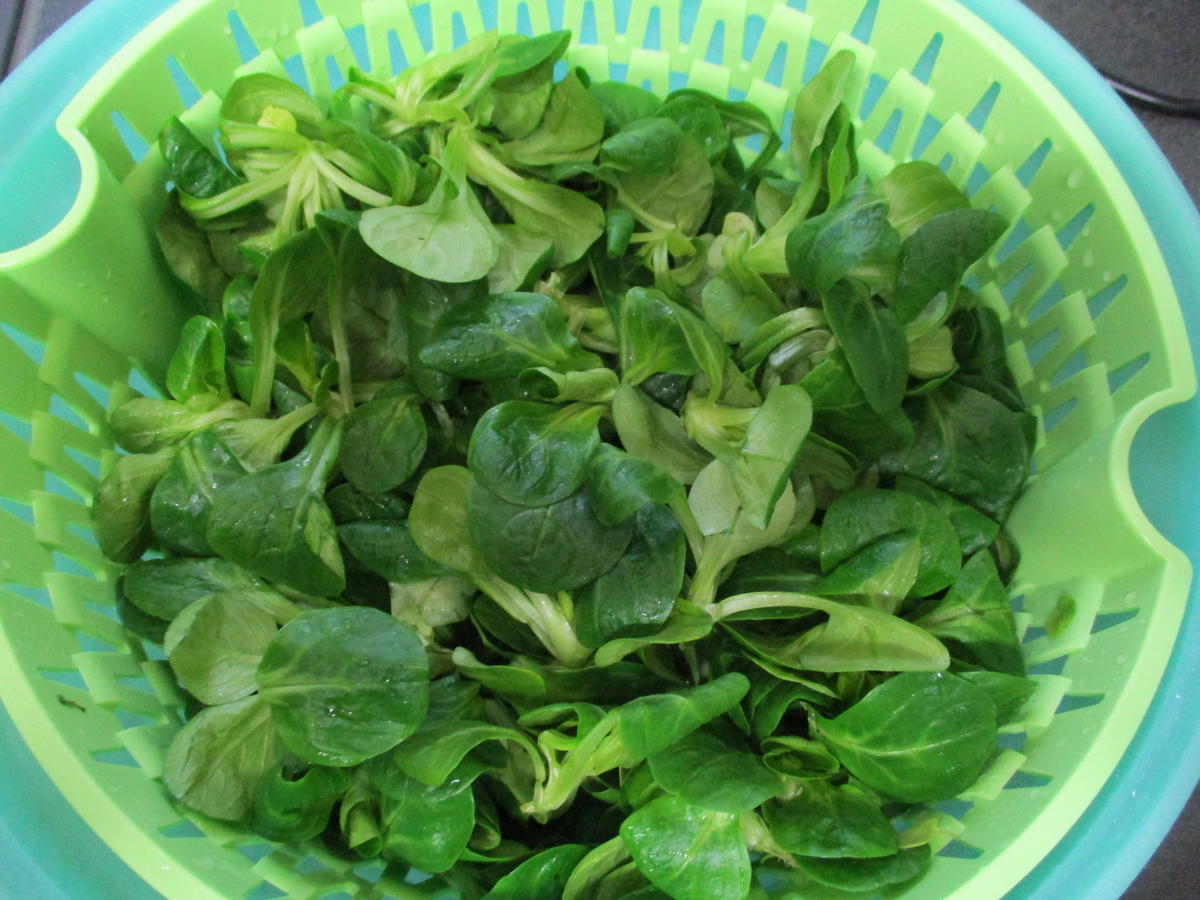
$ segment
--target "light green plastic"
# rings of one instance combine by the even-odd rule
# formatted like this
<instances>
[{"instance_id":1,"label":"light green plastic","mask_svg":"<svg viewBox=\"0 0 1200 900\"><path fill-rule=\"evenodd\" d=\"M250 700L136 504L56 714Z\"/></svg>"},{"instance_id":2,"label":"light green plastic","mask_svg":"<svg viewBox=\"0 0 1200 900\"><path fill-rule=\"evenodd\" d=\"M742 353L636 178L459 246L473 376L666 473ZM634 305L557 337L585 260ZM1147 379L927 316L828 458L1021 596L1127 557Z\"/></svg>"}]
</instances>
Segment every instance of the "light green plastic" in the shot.
<instances>
[{"instance_id":1,"label":"light green plastic","mask_svg":"<svg viewBox=\"0 0 1200 900\"><path fill-rule=\"evenodd\" d=\"M1042 419L1034 477L1010 524L1023 556L1014 586L1038 690L1026 709L1021 729L978 784L937 815L954 835L907 897L985 900L1002 896L1054 846L1101 788L1139 726L1176 637L1191 575L1187 559L1155 533L1137 506L1126 474L1132 436L1151 413L1192 395L1195 377L1175 292L1147 223L1110 159L1065 100L1023 57L973 14L951 0L808 0L805 10L757 0L640 3L442 0L410 7L397 0L318 0L325 17L305 26L317 4L253 0L184 0L154 22L96 75L61 115L57 128L78 154L82 171L79 197L63 222L36 243L0 257L0 651L0 697L52 779L103 839L154 887L169 898L430 896L433 890L404 882L406 872L339 860L317 848L289 849L180 810L157 783L164 748L180 721L180 701L167 668L115 622L112 568L91 540L87 502L114 455L105 411L132 394L131 382L160 375L188 304L153 247L150 225L163 198L161 160L153 149L141 157L165 116L182 112L190 90L176 81L181 70L202 96L184 116L195 128L211 130L220 94L236 75L252 69L284 72L298 60L318 97L330 92L330 70L358 64L346 31L364 39L371 67L388 75L398 46L410 64L485 29L481 4L501 31L570 27L578 38L569 57L599 78L618 76L661 92L682 83L759 102L781 124L790 96L827 48L856 51L855 101L870 97L860 128L862 164L875 175L915 155L942 165L982 206L994 206L1015 224L1008 237L975 271L981 294L1004 318L1010 359L1024 396ZM1052 635L1042 627L1052 610L1070 602L1075 615ZM242 28L263 53L244 64L236 40ZM432 42L422 42L421 21L430 22Z\"/></svg>"}]
</instances>

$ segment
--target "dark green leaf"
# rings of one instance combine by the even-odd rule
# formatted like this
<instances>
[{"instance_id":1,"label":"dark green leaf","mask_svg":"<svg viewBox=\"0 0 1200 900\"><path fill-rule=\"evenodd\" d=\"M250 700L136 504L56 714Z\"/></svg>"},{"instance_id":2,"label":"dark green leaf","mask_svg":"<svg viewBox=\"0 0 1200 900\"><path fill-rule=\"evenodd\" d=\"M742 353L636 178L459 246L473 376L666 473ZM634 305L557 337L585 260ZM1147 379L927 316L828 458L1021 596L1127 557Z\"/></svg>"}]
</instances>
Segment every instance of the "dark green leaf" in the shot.
<instances>
[{"instance_id":1,"label":"dark green leaf","mask_svg":"<svg viewBox=\"0 0 1200 900\"><path fill-rule=\"evenodd\" d=\"M261 576L321 596L336 596L345 586L343 565L332 515L323 500L325 484L336 462L340 440L340 427L325 424L302 453L289 460L246 475L220 488L213 498L207 533L210 545L220 555Z\"/></svg>"},{"instance_id":2,"label":"dark green leaf","mask_svg":"<svg viewBox=\"0 0 1200 900\"><path fill-rule=\"evenodd\" d=\"M851 276L878 290L893 285L900 249L900 238L888 221L886 200L871 190L864 178L859 178L837 204L822 214L809 219L789 234L786 245L787 266L790 273L805 290L822 295L844 278Z\"/></svg>"},{"instance_id":3,"label":"dark green leaf","mask_svg":"<svg viewBox=\"0 0 1200 900\"><path fill-rule=\"evenodd\" d=\"M576 339L567 332L566 320L556 303L543 295L530 293L495 294L481 302L464 303L443 317L418 356L423 364L452 375L483 380L514 377L530 367L543 366L560 371L591 369L601 364L599 358L581 348Z\"/></svg>"},{"instance_id":4,"label":"dark green leaf","mask_svg":"<svg viewBox=\"0 0 1200 900\"><path fill-rule=\"evenodd\" d=\"M263 656L257 677L261 697L268 703L281 739L293 753L314 764L350 767L390 749L418 728L426 713L428 701L428 664L423 645L411 630L380 611L365 607L307 611L282 628Z\"/></svg>"},{"instance_id":5,"label":"dark green leaf","mask_svg":"<svg viewBox=\"0 0 1200 900\"><path fill-rule=\"evenodd\" d=\"M588 847L576 844L562 844L537 854L523 863L499 880L491 890L484 896L483 900L561 900L566 883L575 867L588 852Z\"/></svg>"},{"instance_id":6,"label":"dark green leaf","mask_svg":"<svg viewBox=\"0 0 1200 900\"><path fill-rule=\"evenodd\" d=\"M937 298L942 297L942 312L932 318L931 325L940 324L953 306L959 285L967 269L983 256L1008 228L1008 222L997 213L983 210L962 209L941 213L924 224L905 240L901 251L894 306L897 317L902 324L914 322Z\"/></svg>"},{"instance_id":7,"label":"dark green leaf","mask_svg":"<svg viewBox=\"0 0 1200 900\"><path fill-rule=\"evenodd\" d=\"M549 505L532 507L510 503L474 480L470 489L469 523L472 542L491 570L510 583L533 591L550 592L572 589L583 585L612 568L625 552L633 530L632 519L616 526L606 526L596 518L588 491L582 490ZM575 552L578 546L588 547L588 553Z\"/></svg>"},{"instance_id":8,"label":"dark green leaf","mask_svg":"<svg viewBox=\"0 0 1200 900\"><path fill-rule=\"evenodd\" d=\"M906 475L922 480L979 510L997 521L1004 521L1028 474L1030 449L1023 431L1022 416L986 394L952 381L919 400L915 440L909 448L883 456L880 469L887 475Z\"/></svg>"},{"instance_id":9,"label":"dark green leaf","mask_svg":"<svg viewBox=\"0 0 1200 900\"><path fill-rule=\"evenodd\" d=\"M990 554L981 550L969 559L946 595L927 608L923 608L914 623L947 642L954 656L995 671L1014 676L1024 676L1024 666L1011 603Z\"/></svg>"},{"instance_id":10,"label":"dark green leaf","mask_svg":"<svg viewBox=\"0 0 1200 900\"><path fill-rule=\"evenodd\" d=\"M861 892L876 891L888 886L902 884L916 878L928 865L931 853L927 844L916 847L903 849L897 855L875 859L832 859L800 858L795 862L802 871L818 883L845 891Z\"/></svg>"},{"instance_id":11,"label":"dark green leaf","mask_svg":"<svg viewBox=\"0 0 1200 900\"><path fill-rule=\"evenodd\" d=\"M186 555L207 556L213 553L206 536L213 501L217 492L245 474L245 468L211 428L196 433L183 442L167 470L155 488L150 503L150 523L155 536L165 548Z\"/></svg>"},{"instance_id":12,"label":"dark green leaf","mask_svg":"<svg viewBox=\"0 0 1200 900\"><path fill-rule=\"evenodd\" d=\"M641 509L633 515L634 527L632 538L624 554L614 567L581 589L575 599L575 625L578 638L584 646L595 648L615 638L643 636L657 632L670 613L683 582L686 547L683 532L675 518L665 507L652 505Z\"/></svg>"},{"instance_id":13,"label":"dark green leaf","mask_svg":"<svg viewBox=\"0 0 1200 900\"><path fill-rule=\"evenodd\" d=\"M750 752L731 735L710 729L700 729L685 737L670 747L649 757L648 762L655 780L667 791L700 808L734 814L753 809L780 791L783 787L780 779L766 768L758 756Z\"/></svg>"},{"instance_id":14,"label":"dark green leaf","mask_svg":"<svg viewBox=\"0 0 1200 900\"><path fill-rule=\"evenodd\" d=\"M100 549L110 560L127 563L137 560L147 548L151 539L150 506L154 490L170 466L175 451L172 447L152 453L121 456L97 489L92 508L93 530Z\"/></svg>"},{"instance_id":15,"label":"dark green leaf","mask_svg":"<svg viewBox=\"0 0 1200 900\"><path fill-rule=\"evenodd\" d=\"M386 492L402 484L418 467L426 451L427 431L417 398L411 392L399 392L388 395L379 395L355 409L347 418L340 459L342 470L350 484L359 490L368 493Z\"/></svg>"},{"instance_id":16,"label":"dark green leaf","mask_svg":"<svg viewBox=\"0 0 1200 900\"><path fill-rule=\"evenodd\" d=\"M254 802L251 820L251 829L270 840L291 843L302 843L318 836L328 824L334 804L349 787L350 780L346 773L340 770L315 766L292 780L277 771L267 778Z\"/></svg>"},{"instance_id":17,"label":"dark green leaf","mask_svg":"<svg viewBox=\"0 0 1200 900\"><path fill-rule=\"evenodd\" d=\"M653 884L677 900L741 900L749 893L751 877L750 860L741 833L737 816L698 808L677 797L669 796L653 801L631 815L621 826L621 835L639 869Z\"/></svg>"},{"instance_id":18,"label":"dark green leaf","mask_svg":"<svg viewBox=\"0 0 1200 900\"><path fill-rule=\"evenodd\" d=\"M947 519L936 507L909 494L897 491L875 490L850 492L842 495L831 505L824 519L820 537L821 568L827 573L879 538L902 532L913 532L920 541L920 564L912 595L919 597L929 596L950 585L958 575L962 551L957 536Z\"/></svg>"},{"instance_id":19,"label":"dark green leaf","mask_svg":"<svg viewBox=\"0 0 1200 900\"><path fill-rule=\"evenodd\" d=\"M181 686L203 703L215 705L242 699L256 691L255 674L261 657L278 630L274 617L259 606L237 594L215 594L196 601L181 611L174 619L166 632L163 645L172 669Z\"/></svg>"},{"instance_id":20,"label":"dark green leaf","mask_svg":"<svg viewBox=\"0 0 1200 900\"><path fill-rule=\"evenodd\" d=\"M908 803L951 798L970 786L977 779L992 751L997 733L995 704L984 690L954 675L935 673L900 673L869 692L863 699L834 719L811 717L817 734L855 777L874 790Z\"/></svg>"},{"instance_id":21,"label":"dark green leaf","mask_svg":"<svg viewBox=\"0 0 1200 900\"><path fill-rule=\"evenodd\" d=\"M259 695L204 709L177 732L167 752L163 766L163 785L177 798L192 808L210 817L230 821L241 821L250 810L263 782L279 763L281 753L268 706Z\"/></svg>"},{"instance_id":22,"label":"dark green leaf","mask_svg":"<svg viewBox=\"0 0 1200 900\"><path fill-rule=\"evenodd\" d=\"M589 459L585 476L588 492L592 498L597 518L609 525L619 524L631 515L649 505L669 503L679 490L679 484L658 466L606 444L601 444Z\"/></svg>"},{"instance_id":23,"label":"dark green leaf","mask_svg":"<svg viewBox=\"0 0 1200 900\"><path fill-rule=\"evenodd\" d=\"M376 519L349 522L338 526L338 536L351 555L369 569L393 584L407 584L453 574L451 570L438 564L422 553L409 533L407 522Z\"/></svg>"},{"instance_id":24,"label":"dark green leaf","mask_svg":"<svg viewBox=\"0 0 1200 900\"><path fill-rule=\"evenodd\" d=\"M885 414L898 408L905 395L909 370L908 346L901 324L891 309L872 300L863 284L853 281L843 281L829 287L822 295L823 308L828 322L844 353L848 364L869 406L878 413Z\"/></svg>"},{"instance_id":25,"label":"dark green leaf","mask_svg":"<svg viewBox=\"0 0 1200 900\"><path fill-rule=\"evenodd\" d=\"M589 459L600 443L596 427L604 408L598 405L578 403L562 406L522 401L507 401L490 408L480 419L471 435L468 462L474 477L485 487L510 503L539 506L557 502L575 492L582 484Z\"/></svg>"},{"instance_id":26,"label":"dark green leaf","mask_svg":"<svg viewBox=\"0 0 1200 900\"><path fill-rule=\"evenodd\" d=\"M763 815L774 839L785 851L802 856L825 858L875 858L891 856L898 852L897 834L891 823L883 814L878 804L853 785L833 786L827 782L811 780L805 783L798 797L786 800L774 800L764 806Z\"/></svg>"}]
</instances>

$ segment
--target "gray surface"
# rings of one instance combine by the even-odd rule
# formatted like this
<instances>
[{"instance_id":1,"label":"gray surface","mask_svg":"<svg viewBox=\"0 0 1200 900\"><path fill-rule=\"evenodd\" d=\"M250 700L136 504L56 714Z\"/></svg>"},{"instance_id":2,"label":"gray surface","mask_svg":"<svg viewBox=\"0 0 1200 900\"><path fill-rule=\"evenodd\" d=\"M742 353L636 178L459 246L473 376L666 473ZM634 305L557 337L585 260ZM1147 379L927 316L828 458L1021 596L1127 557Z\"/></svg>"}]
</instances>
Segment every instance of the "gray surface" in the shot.
<instances>
[{"instance_id":1,"label":"gray surface","mask_svg":"<svg viewBox=\"0 0 1200 900\"><path fill-rule=\"evenodd\" d=\"M1087 56L1097 67L1126 80L1167 93L1200 98L1200 0L1024 0L1031 7ZM1125 895L1124 900L1192 900L1200 895L1200 791L1194 794L1169 836ZM88 0L0 0L0 72L7 72ZM1167 155L1194 200L1200 203L1200 122L1139 111L1139 117Z\"/></svg>"}]
</instances>

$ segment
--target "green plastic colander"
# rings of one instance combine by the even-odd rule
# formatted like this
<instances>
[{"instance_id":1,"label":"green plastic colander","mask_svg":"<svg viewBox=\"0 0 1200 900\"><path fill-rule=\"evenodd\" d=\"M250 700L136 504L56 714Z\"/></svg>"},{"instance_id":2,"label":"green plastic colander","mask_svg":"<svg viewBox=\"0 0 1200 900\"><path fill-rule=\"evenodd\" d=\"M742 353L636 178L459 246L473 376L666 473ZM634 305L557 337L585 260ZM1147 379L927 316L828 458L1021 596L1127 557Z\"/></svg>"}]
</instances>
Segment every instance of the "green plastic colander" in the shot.
<instances>
[{"instance_id":1,"label":"green plastic colander","mask_svg":"<svg viewBox=\"0 0 1200 900\"><path fill-rule=\"evenodd\" d=\"M181 700L167 665L117 624L112 598L114 568L102 558L90 533L88 503L100 476L116 457L105 411L160 376L189 303L155 251L150 227L164 198L162 162L149 145L165 117L181 112L197 131L213 130L221 92L238 74L262 70L291 75L323 98L350 64L387 73L451 48L487 28L535 33L566 26L576 33L569 59L599 78L620 78L661 92L685 85L756 102L783 124L789 97L833 50L854 49L863 168L878 176L896 162L919 157L940 165L984 207L993 206L1015 223L996 251L974 271L981 294L1004 318L1011 362L1025 397L1042 419L1034 477L1010 524L1024 555L1013 587L1036 689L1023 731L1003 736L1004 749L977 785L940 811L956 836L908 897L983 899L1002 896L1055 845L1096 796L1138 729L1178 631L1191 573L1186 558L1157 535L1137 507L1126 472L1133 434L1153 412L1192 395L1195 376L1175 291L1147 222L1112 162L1074 110L1025 58L955 0L810 0L789 5L751 0L527 0L442 0L408 6L402 0L183 0L148 26L90 80L60 116L58 129L80 158L79 196L60 225L27 247L0 256L0 563L0 695L28 743L68 799L129 865L167 897L431 896L396 868L349 864L314 847L290 849L188 813L169 801L157 780L164 750L180 721ZM1047 634L1043 623L1069 600L1076 610L1065 627Z\"/></svg>"}]
</instances>

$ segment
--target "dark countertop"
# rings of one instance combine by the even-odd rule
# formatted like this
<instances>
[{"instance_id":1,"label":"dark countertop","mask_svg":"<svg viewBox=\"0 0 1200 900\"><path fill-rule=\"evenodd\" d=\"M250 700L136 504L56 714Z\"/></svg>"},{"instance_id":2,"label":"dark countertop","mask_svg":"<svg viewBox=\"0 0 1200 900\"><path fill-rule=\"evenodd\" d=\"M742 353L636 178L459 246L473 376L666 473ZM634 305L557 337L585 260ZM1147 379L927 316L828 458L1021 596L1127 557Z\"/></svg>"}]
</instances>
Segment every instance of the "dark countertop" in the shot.
<instances>
[{"instance_id":1,"label":"dark countertop","mask_svg":"<svg viewBox=\"0 0 1200 900\"><path fill-rule=\"evenodd\" d=\"M1169 94L1200 97L1200 0L1025 0L1026 4L1046 20L1101 69L1122 79ZM1190 900L1200 895L1200 791L1195 792L1163 844L1127 892L1122 900ZM8 72L89 0L0 0L0 74ZM1139 117L1174 166L1194 201L1200 204L1200 121L1171 117L1151 112L1139 112Z\"/></svg>"}]
</instances>

